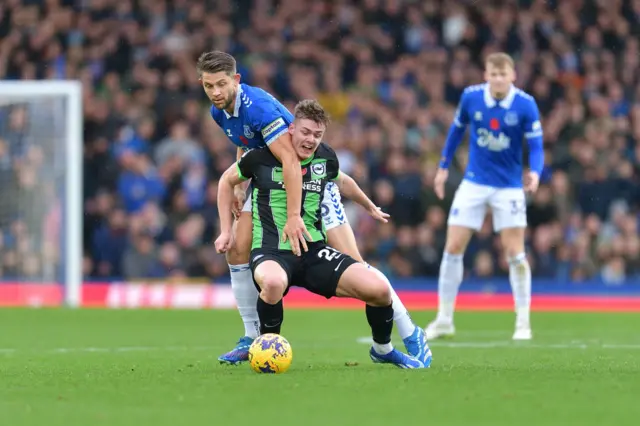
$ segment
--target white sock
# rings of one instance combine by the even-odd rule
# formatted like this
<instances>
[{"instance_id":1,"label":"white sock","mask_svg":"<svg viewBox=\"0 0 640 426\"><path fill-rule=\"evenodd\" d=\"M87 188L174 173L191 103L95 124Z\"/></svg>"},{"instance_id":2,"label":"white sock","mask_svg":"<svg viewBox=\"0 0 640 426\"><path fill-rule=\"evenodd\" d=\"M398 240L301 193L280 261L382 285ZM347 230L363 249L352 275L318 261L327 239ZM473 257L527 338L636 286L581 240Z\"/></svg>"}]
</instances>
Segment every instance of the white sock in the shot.
<instances>
[{"instance_id":1,"label":"white sock","mask_svg":"<svg viewBox=\"0 0 640 426\"><path fill-rule=\"evenodd\" d=\"M386 282L390 289L392 298L392 307L394 311L394 321L399 333L400 337L404 339L410 336L414 333L416 327L411 318L407 310L399 298L390 282L384 274L376 268L370 265L365 263L366 266L377 274L382 279Z\"/></svg>"},{"instance_id":2,"label":"white sock","mask_svg":"<svg viewBox=\"0 0 640 426\"><path fill-rule=\"evenodd\" d=\"M522 324L529 325L530 308L531 300L531 270L525 253L521 253L509 259L509 278L514 298L515 310L518 324Z\"/></svg>"},{"instance_id":3,"label":"white sock","mask_svg":"<svg viewBox=\"0 0 640 426\"><path fill-rule=\"evenodd\" d=\"M375 342L373 342L373 348L376 353L381 355L385 355L389 353L393 350L393 347L391 343L384 344L380 344Z\"/></svg>"},{"instance_id":4,"label":"white sock","mask_svg":"<svg viewBox=\"0 0 640 426\"><path fill-rule=\"evenodd\" d=\"M260 333L260 325L257 310L257 299L259 294L254 284L251 270L248 263L239 265L229 265L232 289L238 309L244 324L245 330L245 335L254 339L258 337Z\"/></svg>"},{"instance_id":5,"label":"white sock","mask_svg":"<svg viewBox=\"0 0 640 426\"><path fill-rule=\"evenodd\" d=\"M438 313L436 320L437 322L447 324L452 324L455 305L455 301L457 296L458 290L463 278L463 254L452 254L445 252L440 266L438 286L438 298L439 302Z\"/></svg>"}]
</instances>

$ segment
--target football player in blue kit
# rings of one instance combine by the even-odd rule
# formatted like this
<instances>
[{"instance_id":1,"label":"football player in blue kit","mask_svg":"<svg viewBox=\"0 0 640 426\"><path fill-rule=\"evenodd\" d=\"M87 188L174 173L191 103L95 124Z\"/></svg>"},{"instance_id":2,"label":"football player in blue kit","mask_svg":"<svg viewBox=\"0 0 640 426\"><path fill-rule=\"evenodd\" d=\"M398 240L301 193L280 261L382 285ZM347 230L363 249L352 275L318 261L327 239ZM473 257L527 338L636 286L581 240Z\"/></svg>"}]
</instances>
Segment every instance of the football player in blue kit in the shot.
<instances>
[{"instance_id":1,"label":"football player in blue kit","mask_svg":"<svg viewBox=\"0 0 640 426\"><path fill-rule=\"evenodd\" d=\"M426 327L428 339L455 334L453 316L456 296L463 277L463 255L474 231L478 231L483 223L487 209L491 208L494 231L499 232L509 265L509 278L513 293L516 315L514 340L528 340L532 337L530 321L531 272L525 251L525 232L527 225L525 191L533 192L537 190L544 161L542 129L537 105L533 97L512 85L516 78L513 59L505 53L495 53L488 56L485 63L485 78L487 83L468 87L463 92L455 118L447 136L434 186L437 196L442 199L449 166L468 126L470 130L469 147L469 159L462 182L457 190L449 213L446 245L440 269L438 290L439 302L437 318ZM529 145L529 169L523 182L523 140Z\"/></svg>"},{"instance_id":2,"label":"football player in blue kit","mask_svg":"<svg viewBox=\"0 0 640 426\"><path fill-rule=\"evenodd\" d=\"M247 150L268 146L275 156L283 162L284 182L287 189L288 220L293 220L294 215L300 216L302 178L298 159L293 149L289 129L294 117L281 103L264 90L241 83L234 57L224 52L214 51L201 54L196 67L203 87L212 104L211 115L227 136L237 147L237 161ZM218 357L221 362L235 364L247 360L249 347L260 331L257 309L258 292L255 288L249 264L252 230L251 200L245 198L250 181L234 187L235 200L234 208L237 219L234 225L234 239L232 247L225 253L230 269L232 290L245 327L245 334L237 343L235 349ZM363 263L353 232L347 221L338 189L334 183L326 186L322 204L323 220L331 246ZM424 330L414 324L407 311L389 283L393 299L394 320L409 354L423 361L430 362L431 352L427 344ZM309 236L302 223L294 222L287 235L292 242L293 252L299 254L307 248L303 235ZM384 275L371 266L367 266L383 277L388 282ZM295 163L297 168L296 174L286 168L293 168Z\"/></svg>"}]
</instances>

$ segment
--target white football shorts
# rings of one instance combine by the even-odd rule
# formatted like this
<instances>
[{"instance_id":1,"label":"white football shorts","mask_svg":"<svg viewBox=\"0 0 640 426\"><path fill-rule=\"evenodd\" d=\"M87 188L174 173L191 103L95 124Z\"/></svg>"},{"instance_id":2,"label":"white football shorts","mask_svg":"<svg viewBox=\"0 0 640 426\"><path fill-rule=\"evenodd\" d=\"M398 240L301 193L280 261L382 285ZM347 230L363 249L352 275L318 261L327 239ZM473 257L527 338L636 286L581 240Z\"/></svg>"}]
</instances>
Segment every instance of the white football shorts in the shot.
<instances>
[{"instance_id":1,"label":"white football shorts","mask_svg":"<svg viewBox=\"0 0 640 426\"><path fill-rule=\"evenodd\" d=\"M248 194L244 205L242 209L242 212L252 212L252 201L251 192L248 192Z\"/></svg>"},{"instance_id":2,"label":"white football shorts","mask_svg":"<svg viewBox=\"0 0 640 426\"><path fill-rule=\"evenodd\" d=\"M498 188L477 184L463 179L455 194L448 218L448 225L454 225L469 228L477 231L481 229L488 207L492 213L494 231L498 232L507 228L527 228L525 192L522 188Z\"/></svg>"},{"instance_id":3,"label":"white football shorts","mask_svg":"<svg viewBox=\"0 0 640 426\"><path fill-rule=\"evenodd\" d=\"M323 222L327 231L349 222L348 221L344 207L341 201L341 197L338 186L333 182L328 182L325 188L324 195L321 207Z\"/></svg>"},{"instance_id":4,"label":"white football shorts","mask_svg":"<svg viewBox=\"0 0 640 426\"><path fill-rule=\"evenodd\" d=\"M330 181L325 188L324 195L321 207L321 211L324 224L327 231L331 229L339 226L348 222L346 214L337 185ZM248 196L243 207L242 212L251 212L252 210L251 196Z\"/></svg>"}]
</instances>

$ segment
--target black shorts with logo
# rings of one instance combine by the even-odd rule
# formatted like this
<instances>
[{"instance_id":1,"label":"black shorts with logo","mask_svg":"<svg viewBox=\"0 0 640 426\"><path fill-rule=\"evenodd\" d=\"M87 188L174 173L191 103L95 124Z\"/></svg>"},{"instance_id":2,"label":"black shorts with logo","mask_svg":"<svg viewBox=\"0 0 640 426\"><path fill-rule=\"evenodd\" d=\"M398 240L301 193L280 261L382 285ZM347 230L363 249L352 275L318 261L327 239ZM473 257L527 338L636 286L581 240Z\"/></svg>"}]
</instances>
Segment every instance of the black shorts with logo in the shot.
<instances>
[{"instance_id":1,"label":"black shorts with logo","mask_svg":"<svg viewBox=\"0 0 640 426\"><path fill-rule=\"evenodd\" d=\"M277 262L285 271L287 275L289 286L296 286L304 288L315 294L330 298L336 295L336 291L340 277L348 267L358 262L357 261L322 242L317 243L308 243L309 250L299 257L288 251L266 248L253 249L250 258L250 266L253 274L260 264L269 260ZM285 294L289 291L287 287Z\"/></svg>"}]
</instances>

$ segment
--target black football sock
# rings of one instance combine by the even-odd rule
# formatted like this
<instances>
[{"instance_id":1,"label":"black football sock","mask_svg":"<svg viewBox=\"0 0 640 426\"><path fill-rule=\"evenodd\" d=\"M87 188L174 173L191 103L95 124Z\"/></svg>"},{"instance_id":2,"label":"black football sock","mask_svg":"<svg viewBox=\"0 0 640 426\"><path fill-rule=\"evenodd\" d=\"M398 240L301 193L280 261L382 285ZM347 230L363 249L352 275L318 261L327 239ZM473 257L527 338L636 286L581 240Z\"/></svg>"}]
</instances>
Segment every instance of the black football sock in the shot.
<instances>
[{"instance_id":1,"label":"black football sock","mask_svg":"<svg viewBox=\"0 0 640 426\"><path fill-rule=\"evenodd\" d=\"M393 317L394 313L392 305L381 307L375 307L367 304L366 307L366 313L367 319L372 331L373 340L375 344L373 348L377 349L378 345L383 345L385 346L390 345L393 326Z\"/></svg>"},{"instance_id":2,"label":"black football sock","mask_svg":"<svg viewBox=\"0 0 640 426\"><path fill-rule=\"evenodd\" d=\"M260 333L265 334L269 333L280 334L282 322L283 322L283 303L281 298L276 304L267 304L260 296L257 301L257 310L260 322Z\"/></svg>"}]
</instances>

